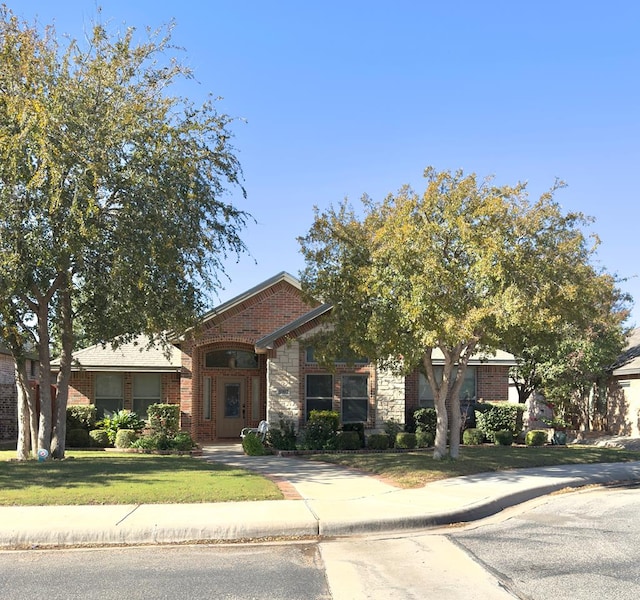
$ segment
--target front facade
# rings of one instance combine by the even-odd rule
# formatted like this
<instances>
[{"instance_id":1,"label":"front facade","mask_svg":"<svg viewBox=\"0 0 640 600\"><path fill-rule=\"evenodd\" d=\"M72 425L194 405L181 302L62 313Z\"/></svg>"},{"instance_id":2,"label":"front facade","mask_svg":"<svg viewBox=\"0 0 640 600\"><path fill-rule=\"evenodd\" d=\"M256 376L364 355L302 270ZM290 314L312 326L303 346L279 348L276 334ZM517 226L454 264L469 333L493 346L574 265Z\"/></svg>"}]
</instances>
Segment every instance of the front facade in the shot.
<instances>
[{"instance_id":1,"label":"front facade","mask_svg":"<svg viewBox=\"0 0 640 600\"><path fill-rule=\"evenodd\" d=\"M611 372L612 380L609 386L607 424L610 432L617 435L628 435L634 437L640 437L640 327L630 333L625 351L619 358Z\"/></svg>"},{"instance_id":2,"label":"front facade","mask_svg":"<svg viewBox=\"0 0 640 600\"><path fill-rule=\"evenodd\" d=\"M405 423L409 414L418 407L432 405L432 397L423 377L416 373L406 378L376 369L375 364L365 361L351 365L339 362L333 372L327 372L315 362L312 349L306 341L322 324L323 317L332 307L305 301L298 281L286 273L281 273L206 314L198 327L174 341L170 356L156 350L139 350L146 345L141 339L136 346L124 344L119 349L95 347L77 352L69 399L70 404L96 404L100 415L122 408L132 409L144 415L148 405L154 402L180 403L182 429L189 431L199 443L238 438L242 427L254 427L264 418L277 428L280 420L292 421L297 429L303 427L311 410L336 410L342 423L363 422L366 429L382 429L388 420ZM488 400L508 400L508 372L514 358L504 352L495 356L472 360L463 392L467 396Z\"/></svg>"}]
</instances>

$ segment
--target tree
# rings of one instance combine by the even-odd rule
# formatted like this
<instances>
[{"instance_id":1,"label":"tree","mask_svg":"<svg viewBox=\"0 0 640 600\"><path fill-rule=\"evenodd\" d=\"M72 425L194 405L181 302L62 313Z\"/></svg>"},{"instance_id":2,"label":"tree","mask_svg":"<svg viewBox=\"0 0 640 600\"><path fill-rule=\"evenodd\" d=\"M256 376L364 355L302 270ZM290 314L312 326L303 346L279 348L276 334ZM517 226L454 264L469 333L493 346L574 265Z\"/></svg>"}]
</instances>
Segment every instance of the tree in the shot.
<instances>
[{"instance_id":1,"label":"tree","mask_svg":"<svg viewBox=\"0 0 640 600\"><path fill-rule=\"evenodd\" d=\"M170 95L171 86L191 77L190 71L174 58L170 41L172 26L148 34L138 43L134 28L111 36L102 25L95 25L85 48L73 40L61 47L51 26L41 30L17 19L6 6L0 9L0 265L6 298L0 318L10 328L30 326L38 343L40 362L40 416L37 445L59 457L64 457L65 417L75 328L80 327L86 339L102 343L115 337L123 341L143 332L156 339L163 331L189 328L208 303L208 294L219 286L227 255L246 251L239 235L249 216L224 199L230 188L241 187L241 169L231 144L230 116L218 113L211 97L201 107L178 95ZM52 416L50 362L52 334L60 347L56 414Z\"/></svg>"},{"instance_id":2,"label":"tree","mask_svg":"<svg viewBox=\"0 0 640 600\"><path fill-rule=\"evenodd\" d=\"M378 204L365 196L359 215L347 201L322 213L316 210L314 222L306 236L299 238L306 265L301 277L304 291L333 305L327 323L328 331L315 342L323 348L318 354L328 362L344 346L377 362L380 367L406 374L418 369L426 376L434 392L437 423L434 458L443 458L447 453L447 432L450 436L449 456L458 457L460 437L460 409L459 394L468 362L473 353L494 351L513 340L530 323L552 327L575 318L588 302L582 292L598 277L589 261L594 248L580 229L589 221L580 213L563 214L552 198L560 183L531 205L524 184L496 187L490 179L479 182L475 175L426 168L426 191L420 196L407 186ZM433 360L435 348L445 356L441 380L434 375Z\"/></svg>"}]
</instances>

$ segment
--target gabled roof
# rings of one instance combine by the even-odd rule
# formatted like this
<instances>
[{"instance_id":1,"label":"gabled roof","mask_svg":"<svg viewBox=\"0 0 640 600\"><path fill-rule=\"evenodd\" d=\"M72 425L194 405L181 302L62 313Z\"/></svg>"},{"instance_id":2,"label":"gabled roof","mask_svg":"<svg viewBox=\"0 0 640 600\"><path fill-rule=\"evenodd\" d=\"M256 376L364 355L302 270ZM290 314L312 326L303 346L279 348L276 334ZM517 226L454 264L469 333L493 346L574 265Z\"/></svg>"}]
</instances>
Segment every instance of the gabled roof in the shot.
<instances>
[{"instance_id":1,"label":"gabled roof","mask_svg":"<svg viewBox=\"0 0 640 600\"><path fill-rule=\"evenodd\" d=\"M118 345L116 349L110 344L103 346L99 344L78 351L73 354L74 362L72 370L101 371L133 371L156 372L173 372L180 371L182 364L180 350L174 346L169 346L166 354L164 349L159 346L148 348L149 340L148 336L139 336L134 341ZM59 367L60 361L56 360L51 362L53 367Z\"/></svg>"},{"instance_id":2,"label":"gabled roof","mask_svg":"<svg viewBox=\"0 0 640 600\"><path fill-rule=\"evenodd\" d=\"M256 341L255 346L257 352L265 351L273 348L277 341L288 336L307 325L315 319L325 314L331 310L332 304L323 304L283 327Z\"/></svg>"},{"instance_id":3,"label":"gabled roof","mask_svg":"<svg viewBox=\"0 0 640 600\"><path fill-rule=\"evenodd\" d=\"M640 374L640 328L636 328L630 332L625 350L612 367L612 374L615 376L622 376L634 374Z\"/></svg>"},{"instance_id":4,"label":"gabled roof","mask_svg":"<svg viewBox=\"0 0 640 600\"><path fill-rule=\"evenodd\" d=\"M240 305L249 300L280 282L285 282L301 291L301 286L300 281L288 273L283 271L267 280L211 310L203 315L201 322L204 323Z\"/></svg>"}]
</instances>

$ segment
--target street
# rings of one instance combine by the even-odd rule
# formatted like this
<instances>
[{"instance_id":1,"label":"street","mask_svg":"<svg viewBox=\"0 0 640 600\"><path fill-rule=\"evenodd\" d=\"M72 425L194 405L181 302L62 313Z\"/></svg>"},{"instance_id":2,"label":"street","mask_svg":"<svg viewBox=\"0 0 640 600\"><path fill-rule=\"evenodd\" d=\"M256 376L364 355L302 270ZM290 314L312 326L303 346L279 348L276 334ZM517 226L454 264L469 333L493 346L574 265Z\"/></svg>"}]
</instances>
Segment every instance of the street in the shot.
<instances>
[{"instance_id":1,"label":"street","mask_svg":"<svg viewBox=\"0 0 640 600\"><path fill-rule=\"evenodd\" d=\"M640 520L636 513L640 497L640 487L601 488L540 498L475 524L432 530L402 532L334 539L262 544L232 544L9 551L0 552L0 597L9 600L137 599L199 599L358 600L367 598L405 600L435 597L445 600L497 600L598 599L635 600L640 594Z\"/></svg>"}]
</instances>

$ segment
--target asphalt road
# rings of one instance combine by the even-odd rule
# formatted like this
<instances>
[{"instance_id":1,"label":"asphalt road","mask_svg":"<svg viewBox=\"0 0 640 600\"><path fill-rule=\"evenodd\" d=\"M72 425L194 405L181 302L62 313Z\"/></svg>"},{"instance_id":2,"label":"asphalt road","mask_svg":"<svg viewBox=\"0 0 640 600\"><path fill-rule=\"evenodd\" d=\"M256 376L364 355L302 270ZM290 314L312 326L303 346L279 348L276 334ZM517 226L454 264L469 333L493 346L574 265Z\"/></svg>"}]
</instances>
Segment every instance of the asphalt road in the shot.
<instances>
[{"instance_id":1,"label":"asphalt road","mask_svg":"<svg viewBox=\"0 0 640 600\"><path fill-rule=\"evenodd\" d=\"M492 573L517 597L523 600L594 600L635 600L640 597L640 487L599 488L582 492L551 496L535 501L535 508L530 504L510 512L507 518L499 518L490 524L483 523L474 528L452 534L448 537L473 555L477 561Z\"/></svg>"}]
</instances>

